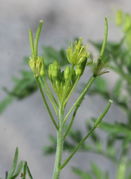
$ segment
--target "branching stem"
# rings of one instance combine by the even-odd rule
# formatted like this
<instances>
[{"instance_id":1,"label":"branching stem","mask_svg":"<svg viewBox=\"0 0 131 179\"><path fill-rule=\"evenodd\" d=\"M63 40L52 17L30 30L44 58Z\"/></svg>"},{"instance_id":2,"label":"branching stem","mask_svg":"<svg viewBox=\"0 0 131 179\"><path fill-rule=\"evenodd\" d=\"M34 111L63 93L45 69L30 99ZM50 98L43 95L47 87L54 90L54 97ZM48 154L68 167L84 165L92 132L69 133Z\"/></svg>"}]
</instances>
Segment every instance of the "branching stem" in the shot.
<instances>
[{"instance_id":1,"label":"branching stem","mask_svg":"<svg viewBox=\"0 0 131 179\"><path fill-rule=\"evenodd\" d=\"M54 118L49 106L46 100L46 98L43 91L42 87L38 78L36 78L37 83L39 87L42 97L44 103L46 107L50 117L56 129L58 130L58 126Z\"/></svg>"},{"instance_id":2,"label":"branching stem","mask_svg":"<svg viewBox=\"0 0 131 179\"><path fill-rule=\"evenodd\" d=\"M57 142L56 153L55 164L54 168L53 179L59 179L60 175L61 167L62 154L63 150L63 142L64 144L63 135L63 127L62 123L64 114L64 111L62 105L60 105L59 110L59 128L57 132Z\"/></svg>"},{"instance_id":3,"label":"branching stem","mask_svg":"<svg viewBox=\"0 0 131 179\"><path fill-rule=\"evenodd\" d=\"M85 87L80 95L72 106L71 108L65 117L64 122L65 123L68 119L69 116L76 106L79 105L80 102L83 98L92 84L94 82L95 78L95 77L92 76L87 83Z\"/></svg>"},{"instance_id":4,"label":"branching stem","mask_svg":"<svg viewBox=\"0 0 131 179\"><path fill-rule=\"evenodd\" d=\"M93 131L98 127L102 120L109 110L111 106L112 102L112 100L109 100L109 101L104 111L98 118L95 123L93 127L89 132L80 142L75 148L74 150L70 155L64 162L61 167L62 170L68 163L79 149L81 146L87 139L91 134L92 136Z\"/></svg>"}]
</instances>

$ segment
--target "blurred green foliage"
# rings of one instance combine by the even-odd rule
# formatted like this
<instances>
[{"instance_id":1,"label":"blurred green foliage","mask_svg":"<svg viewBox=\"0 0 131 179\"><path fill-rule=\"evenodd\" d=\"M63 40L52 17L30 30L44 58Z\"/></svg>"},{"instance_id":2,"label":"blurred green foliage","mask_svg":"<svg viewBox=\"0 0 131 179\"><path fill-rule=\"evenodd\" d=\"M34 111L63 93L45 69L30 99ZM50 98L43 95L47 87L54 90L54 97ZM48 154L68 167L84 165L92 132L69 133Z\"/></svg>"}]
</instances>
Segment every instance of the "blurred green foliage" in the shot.
<instances>
[{"instance_id":1,"label":"blurred green foliage","mask_svg":"<svg viewBox=\"0 0 131 179\"><path fill-rule=\"evenodd\" d=\"M108 172L105 172L101 171L101 169L94 163L91 164L91 169L90 170L86 172L78 168L73 167L72 169L74 173L80 177L82 179L109 179L109 177Z\"/></svg>"},{"instance_id":2,"label":"blurred green foliage","mask_svg":"<svg viewBox=\"0 0 131 179\"><path fill-rule=\"evenodd\" d=\"M19 77L14 77L13 80L14 85L13 89L9 90L9 89L4 87L3 89L7 94L7 96L3 99L0 102L0 113L2 113L8 106L10 104L14 101L12 100L18 99L16 100L21 100L29 96L35 92L38 88L32 72L29 69L25 70L25 67L23 67L23 70L21 70ZM47 66L55 60L58 60L61 65L64 65L68 63L65 53L65 49L64 51L63 49L57 50L51 47L43 47L43 50L44 62L46 65ZM27 65L28 59L29 61L28 57L23 60L26 62Z\"/></svg>"}]
</instances>

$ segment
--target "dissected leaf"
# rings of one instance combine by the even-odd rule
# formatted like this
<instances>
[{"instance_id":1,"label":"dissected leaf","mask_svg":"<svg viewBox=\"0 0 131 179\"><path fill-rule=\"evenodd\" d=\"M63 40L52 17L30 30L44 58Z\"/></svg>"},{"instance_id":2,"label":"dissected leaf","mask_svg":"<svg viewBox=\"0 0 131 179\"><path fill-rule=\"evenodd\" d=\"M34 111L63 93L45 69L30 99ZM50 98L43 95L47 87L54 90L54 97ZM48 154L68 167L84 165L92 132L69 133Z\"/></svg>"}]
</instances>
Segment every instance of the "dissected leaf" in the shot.
<instances>
[{"instance_id":1,"label":"dissected leaf","mask_svg":"<svg viewBox=\"0 0 131 179\"><path fill-rule=\"evenodd\" d=\"M72 169L74 173L78 175L81 179L93 179L93 177L88 173L78 168L73 167Z\"/></svg>"}]
</instances>

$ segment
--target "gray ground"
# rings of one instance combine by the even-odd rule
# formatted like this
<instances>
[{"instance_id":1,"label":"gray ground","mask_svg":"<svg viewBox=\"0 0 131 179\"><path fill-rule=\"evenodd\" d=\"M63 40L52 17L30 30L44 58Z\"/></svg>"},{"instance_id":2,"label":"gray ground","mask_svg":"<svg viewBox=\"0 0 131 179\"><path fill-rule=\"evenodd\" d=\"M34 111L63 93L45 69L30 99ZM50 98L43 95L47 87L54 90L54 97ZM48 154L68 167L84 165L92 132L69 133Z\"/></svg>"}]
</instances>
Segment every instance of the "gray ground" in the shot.
<instances>
[{"instance_id":1,"label":"gray ground","mask_svg":"<svg viewBox=\"0 0 131 179\"><path fill-rule=\"evenodd\" d=\"M36 25L39 19L45 19L44 31L40 43L47 45L52 45L58 48L66 45L68 41L78 36L82 37L85 39L93 39L95 40L102 39L103 35L103 21L105 16L109 17L110 21L109 26L109 39L118 39L121 35L113 24L113 14L117 8L121 8L126 11L131 11L131 0L65 0L67 1L59 0L27 0L29 1L21 0L0 0L0 64L0 87L5 86L12 87L11 77L17 74L21 68L23 56L30 54L27 31L31 26L35 31ZM21 102L15 101L0 118L0 175L4 176L4 171L10 166L11 158L16 146L20 147L21 154L21 158L26 159L29 163L34 178L39 179L50 179L52 174L54 156L47 157L43 156L42 151L43 146L49 143L47 137L49 133L54 133L54 130L48 118L46 111L42 109L42 103L40 94L37 91L37 93ZM97 158L93 155L79 153L71 162L69 166L63 171L61 178L65 179L69 178L74 179L78 178L72 174L70 170L70 166L79 166L86 169L88 168L90 159L93 157L99 163L100 161L104 169L109 168L112 172L112 179L114 170L113 165L103 158ZM100 98L94 99L87 98L83 104L74 126L84 128L82 121L88 116L98 115L103 108L105 104ZM108 120L112 118L117 114L117 118L122 119L122 116L119 110L114 106L107 117ZM6 95L0 90L0 100ZM111 83L113 74L109 74L109 83ZM97 104L99 101L99 106L93 104ZM86 104L88 99L88 105Z\"/></svg>"}]
</instances>

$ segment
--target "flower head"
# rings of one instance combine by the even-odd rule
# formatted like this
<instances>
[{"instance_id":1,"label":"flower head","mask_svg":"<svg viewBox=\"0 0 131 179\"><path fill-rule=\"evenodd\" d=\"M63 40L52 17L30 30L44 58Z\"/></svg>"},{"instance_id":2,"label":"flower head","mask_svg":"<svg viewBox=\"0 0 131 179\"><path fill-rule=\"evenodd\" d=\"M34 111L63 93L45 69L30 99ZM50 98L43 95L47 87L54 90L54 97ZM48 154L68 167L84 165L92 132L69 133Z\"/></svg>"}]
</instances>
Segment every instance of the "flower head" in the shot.
<instances>
[{"instance_id":1,"label":"flower head","mask_svg":"<svg viewBox=\"0 0 131 179\"><path fill-rule=\"evenodd\" d=\"M82 39L78 39L80 40L76 40L66 51L67 58L69 62L70 63L74 65L76 65L80 64L86 60L87 60L87 59L89 56L89 52L87 51L87 47L83 45Z\"/></svg>"},{"instance_id":2,"label":"flower head","mask_svg":"<svg viewBox=\"0 0 131 179\"><path fill-rule=\"evenodd\" d=\"M30 56L29 65L35 76L36 77L43 76L45 73L44 69L44 65L43 58L39 56L38 57L34 59L35 58L31 57Z\"/></svg>"}]
</instances>

